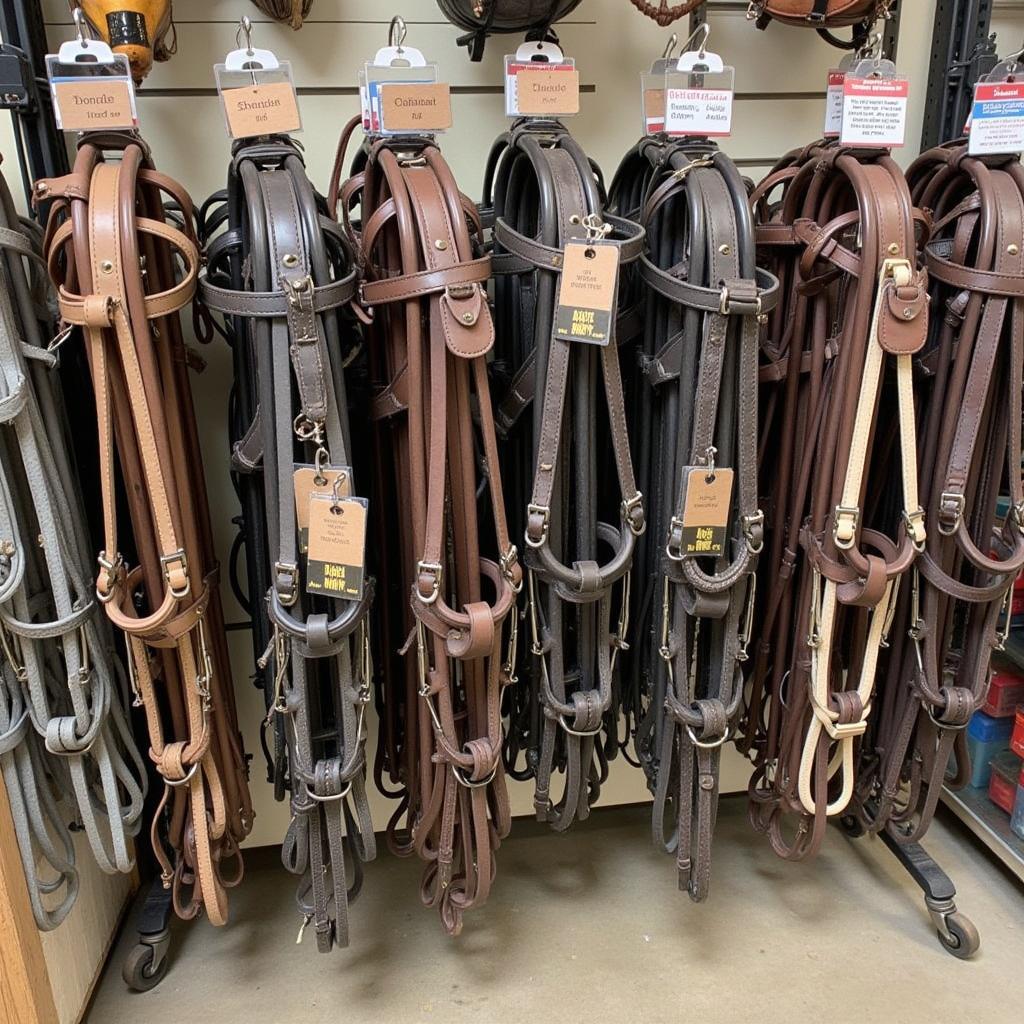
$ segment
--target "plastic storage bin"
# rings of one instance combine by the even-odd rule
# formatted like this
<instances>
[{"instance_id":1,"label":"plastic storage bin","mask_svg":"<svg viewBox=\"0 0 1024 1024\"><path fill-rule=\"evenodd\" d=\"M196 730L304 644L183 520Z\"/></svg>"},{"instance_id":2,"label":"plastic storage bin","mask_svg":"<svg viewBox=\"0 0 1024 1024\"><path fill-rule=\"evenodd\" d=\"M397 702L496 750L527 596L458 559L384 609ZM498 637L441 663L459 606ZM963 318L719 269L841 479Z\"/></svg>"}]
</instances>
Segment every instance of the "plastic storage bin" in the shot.
<instances>
[{"instance_id":1,"label":"plastic storage bin","mask_svg":"<svg viewBox=\"0 0 1024 1024\"><path fill-rule=\"evenodd\" d=\"M971 776L969 784L975 788L983 788L988 785L991 771L990 764L993 758L1008 749L1015 719L1007 718L994 718L982 711L977 711L972 717L967 729L967 744L971 760ZM1024 726L1022 726L1022 743L1024 743Z\"/></svg>"},{"instance_id":2,"label":"plastic storage bin","mask_svg":"<svg viewBox=\"0 0 1024 1024\"><path fill-rule=\"evenodd\" d=\"M1024 840L1024 768L1023 766L1018 782L1016 796L1010 823L1011 831L1020 838Z\"/></svg>"},{"instance_id":3,"label":"plastic storage bin","mask_svg":"<svg viewBox=\"0 0 1024 1024\"><path fill-rule=\"evenodd\" d=\"M991 801L1009 815L1013 813L1021 770L1021 758L1007 750L992 759L988 794Z\"/></svg>"},{"instance_id":4,"label":"plastic storage bin","mask_svg":"<svg viewBox=\"0 0 1024 1024\"><path fill-rule=\"evenodd\" d=\"M1017 705L1024 703L1024 676L1013 670L998 666L993 672L985 703L982 710L989 715L995 717L1013 716Z\"/></svg>"},{"instance_id":5,"label":"plastic storage bin","mask_svg":"<svg viewBox=\"0 0 1024 1024\"><path fill-rule=\"evenodd\" d=\"M1010 745L1010 749L1024 759L1024 705L1020 705L1016 710Z\"/></svg>"}]
</instances>

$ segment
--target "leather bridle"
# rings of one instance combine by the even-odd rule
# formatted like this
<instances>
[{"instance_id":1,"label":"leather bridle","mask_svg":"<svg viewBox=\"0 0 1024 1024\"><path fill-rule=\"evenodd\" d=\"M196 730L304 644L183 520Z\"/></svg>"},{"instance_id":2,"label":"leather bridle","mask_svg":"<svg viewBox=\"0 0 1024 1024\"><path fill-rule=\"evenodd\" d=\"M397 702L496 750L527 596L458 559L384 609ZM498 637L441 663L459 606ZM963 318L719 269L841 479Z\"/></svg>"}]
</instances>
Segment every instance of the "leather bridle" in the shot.
<instances>
[{"instance_id":1,"label":"leather bridle","mask_svg":"<svg viewBox=\"0 0 1024 1024\"><path fill-rule=\"evenodd\" d=\"M36 183L36 197L54 200L47 229L47 260L64 323L81 330L89 359L98 421L104 536L95 591L111 622L127 635L131 684L145 711L150 741L149 755L166 787L151 830L154 851L179 915L190 919L203 908L214 925L227 922L226 889L242 879L238 845L252 827L245 761L236 719L205 487L178 312L193 298L199 261L192 204L180 186L154 169L144 144L132 135L85 135L70 175ZM120 552L118 469L131 519L139 564L130 570ZM163 196L173 203L173 218Z\"/></svg>"},{"instance_id":2,"label":"leather bridle","mask_svg":"<svg viewBox=\"0 0 1024 1024\"><path fill-rule=\"evenodd\" d=\"M226 195L226 228L207 243L208 268L200 274L200 296L207 307L225 317L237 367L236 412L243 401L250 417L233 448L233 468L249 477L246 508L262 498L261 525L247 534L246 560L263 566L270 579L260 606L267 616L261 634L270 633L261 661L268 666L267 713L281 722L287 743L292 820L283 848L284 866L301 877L297 899L305 920L313 922L320 951L348 944L347 904L361 888L362 863L375 857L375 841L366 792L363 724L370 695L369 609L374 589L370 580L358 601L307 595L297 517L295 475L303 464L313 468L313 485L331 494L328 484L341 474L348 495L357 494L343 360L353 351L352 317L342 315L356 295L356 276L349 243L308 180L299 149L288 137L273 137L235 145ZM346 860L354 866L350 886ZM279 758L274 766L285 775Z\"/></svg>"},{"instance_id":3,"label":"leather bridle","mask_svg":"<svg viewBox=\"0 0 1024 1024\"><path fill-rule=\"evenodd\" d=\"M624 160L611 186L610 200L617 212L640 220L648 244L636 267L632 298L643 308L643 330L637 362L643 390L637 397L638 464L644 468L653 517L635 569L637 642L627 656L630 685L642 693L634 747L654 795L652 824L655 843L677 857L680 885L696 901L708 895L710 848L717 803L719 757L739 711L756 588L754 572L763 543L764 516L757 502L757 394L758 330L779 297L777 280L754 266L754 235L745 185L734 164L706 140L676 142L653 136L642 141ZM693 467L702 467L706 482L724 469L734 472L725 551L719 558L686 558L683 548L685 488ZM675 819L672 835L666 838L665 819L669 810Z\"/></svg>"},{"instance_id":4,"label":"leather bridle","mask_svg":"<svg viewBox=\"0 0 1024 1024\"><path fill-rule=\"evenodd\" d=\"M565 128L558 121L517 121L492 149L484 190L484 206L493 205L493 240L499 334L497 356L510 377L497 408L517 489L514 522L525 530L532 668L527 701L511 707L510 761L525 746L528 766L516 772L534 775L536 816L560 831L588 815L607 771L607 753L599 735L605 730L612 753L617 745L618 713L614 696L617 658L628 631L629 577L635 543L645 528L643 501L634 479L615 331L607 346L599 347L552 337L552 324L566 242L600 235L618 247L622 266L639 258L644 234L637 224L605 214L603 190L593 165ZM565 772L565 788L560 800L551 799L551 780L556 768ZM618 612L617 628L611 629L613 608Z\"/></svg>"},{"instance_id":5,"label":"leather bridle","mask_svg":"<svg viewBox=\"0 0 1024 1024\"><path fill-rule=\"evenodd\" d=\"M964 785L971 774L964 729L985 700L991 676L991 653L1002 649L1010 627L1013 582L1024 564L1024 495L1021 484L1021 381L1024 376L1024 171L1017 156L971 158L963 141L927 151L909 168L908 179L915 204L930 213L933 223L923 260L932 282L929 342L915 358L915 393L921 430L917 466L929 525L927 541L911 570L910 586L901 595L894 639L885 674L878 720L861 752L856 805L857 816L868 830L886 829L900 842L918 842L932 820L943 785ZM998 495L1009 494L1009 507L996 519ZM955 750L955 770L948 771Z\"/></svg>"},{"instance_id":6,"label":"leather bridle","mask_svg":"<svg viewBox=\"0 0 1024 1024\"><path fill-rule=\"evenodd\" d=\"M126 712L125 677L114 654L110 629L99 612L88 578L90 547L78 479L67 445L69 434L57 372L58 352L48 344L54 328L39 229L18 219L6 182L0 177L0 664L0 759L34 916L40 928L48 931L62 922L72 906L79 886L74 847L60 800L73 810L100 868L109 873L134 870L132 839L140 829L146 783L145 765L134 744Z\"/></svg>"},{"instance_id":7,"label":"leather bridle","mask_svg":"<svg viewBox=\"0 0 1024 1024\"><path fill-rule=\"evenodd\" d=\"M886 151L845 150L836 144L817 144L789 156L758 186L752 197L763 260L780 279L782 300L770 317L762 358L761 488L768 529L761 565L754 665L741 744L755 762L750 788L752 820L780 855L794 860L818 850L828 816L844 814L854 794L856 753L871 713L878 666L893 625L898 590L925 542L924 517L917 495L917 449L911 359L925 343L928 321L927 274L917 269L917 220L904 176ZM785 835L783 821L796 815L796 835Z\"/></svg>"},{"instance_id":8,"label":"leather bridle","mask_svg":"<svg viewBox=\"0 0 1024 1024\"><path fill-rule=\"evenodd\" d=\"M374 520L379 530L371 540L382 579L395 582L382 596L383 728L379 770L399 786L400 805L389 826L389 843L400 852L414 851L428 863L420 890L424 904L438 908L445 930L459 933L465 911L487 899L495 872L494 852L511 824L502 762L501 692L512 680L517 631L515 604L523 580L516 549L508 537L485 361L495 337L486 292L491 260L481 250L481 228L474 205L460 192L435 143L429 138L409 137L369 140L357 161L357 172L341 185L350 124L339 148L331 194L360 255L364 276L358 296L364 315L371 377L377 389L370 408L375 424Z\"/></svg>"}]
</instances>

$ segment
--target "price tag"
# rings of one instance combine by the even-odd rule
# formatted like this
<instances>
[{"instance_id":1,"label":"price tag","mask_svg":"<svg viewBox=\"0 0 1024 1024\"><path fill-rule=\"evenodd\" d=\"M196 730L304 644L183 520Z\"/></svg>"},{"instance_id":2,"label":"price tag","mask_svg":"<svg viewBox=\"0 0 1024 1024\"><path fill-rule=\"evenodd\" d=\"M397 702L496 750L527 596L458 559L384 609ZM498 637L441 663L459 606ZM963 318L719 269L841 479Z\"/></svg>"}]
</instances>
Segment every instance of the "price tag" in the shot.
<instances>
[{"instance_id":1,"label":"price tag","mask_svg":"<svg viewBox=\"0 0 1024 1024\"><path fill-rule=\"evenodd\" d=\"M609 242L573 240L566 244L558 298L553 323L552 337L560 340L584 342L604 346L610 343L613 314L616 302L619 259L619 247Z\"/></svg>"},{"instance_id":2,"label":"price tag","mask_svg":"<svg viewBox=\"0 0 1024 1024\"><path fill-rule=\"evenodd\" d=\"M309 540L306 587L307 593L348 600L360 600L363 595L365 580L365 559L368 501L362 498L315 494L311 496L309 519Z\"/></svg>"},{"instance_id":3,"label":"price tag","mask_svg":"<svg viewBox=\"0 0 1024 1024\"><path fill-rule=\"evenodd\" d=\"M446 130L451 127L452 121L449 84L440 82L407 84L381 83L379 90L380 131L385 134L398 133L431 133Z\"/></svg>"},{"instance_id":4,"label":"price tag","mask_svg":"<svg viewBox=\"0 0 1024 1024\"><path fill-rule=\"evenodd\" d=\"M310 505L313 494L333 495L335 482L340 479L337 493L344 498L351 495L352 472L350 467L316 466L299 464L294 468L293 477L296 515L300 553L305 553L308 549L308 530Z\"/></svg>"},{"instance_id":5,"label":"price tag","mask_svg":"<svg viewBox=\"0 0 1024 1024\"><path fill-rule=\"evenodd\" d=\"M579 112L579 74L572 60L568 60L557 63L516 62L514 58L506 57L505 72L506 100L506 115L511 116L552 116L571 115Z\"/></svg>"},{"instance_id":6,"label":"price tag","mask_svg":"<svg viewBox=\"0 0 1024 1024\"><path fill-rule=\"evenodd\" d=\"M645 134L657 134L665 131L665 74L652 73L641 75L641 86L643 129Z\"/></svg>"},{"instance_id":7,"label":"price tag","mask_svg":"<svg viewBox=\"0 0 1024 1024\"><path fill-rule=\"evenodd\" d=\"M234 139L242 139L262 135L294 132L301 129L301 121L294 87L290 81L275 82L224 89L221 93L229 134Z\"/></svg>"},{"instance_id":8,"label":"price tag","mask_svg":"<svg viewBox=\"0 0 1024 1024\"><path fill-rule=\"evenodd\" d=\"M683 468L684 489L684 504L682 520L682 537L679 549L682 558L719 557L725 554L734 470L726 468L716 468L709 474L707 466L693 466Z\"/></svg>"},{"instance_id":9,"label":"price tag","mask_svg":"<svg viewBox=\"0 0 1024 1024\"><path fill-rule=\"evenodd\" d=\"M668 87L665 92L665 131L669 136L723 137L730 135L733 98L732 89L682 88Z\"/></svg>"},{"instance_id":10,"label":"price tag","mask_svg":"<svg viewBox=\"0 0 1024 1024\"><path fill-rule=\"evenodd\" d=\"M106 44L100 41L83 39L79 43L67 42L61 45L58 53L46 55L45 62L57 127L64 131L115 130L135 129L139 125L133 84L128 59L124 54L114 54Z\"/></svg>"},{"instance_id":11,"label":"price tag","mask_svg":"<svg viewBox=\"0 0 1024 1024\"><path fill-rule=\"evenodd\" d=\"M826 93L825 116L823 138L834 138L839 137L841 131L843 107L843 88L846 75L846 71L839 69L832 69L828 72Z\"/></svg>"},{"instance_id":12,"label":"price tag","mask_svg":"<svg viewBox=\"0 0 1024 1024\"><path fill-rule=\"evenodd\" d=\"M843 102L840 141L843 146L874 148L892 148L904 145L909 88L909 81L904 78L863 78L846 75L843 85Z\"/></svg>"},{"instance_id":13,"label":"price tag","mask_svg":"<svg viewBox=\"0 0 1024 1024\"><path fill-rule=\"evenodd\" d=\"M1020 153L1024 148L1024 82L980 82L975 85L973 103L968 126L969 137L968 148L970 155L1000 154Z\"/></svg>"}]
</instances>

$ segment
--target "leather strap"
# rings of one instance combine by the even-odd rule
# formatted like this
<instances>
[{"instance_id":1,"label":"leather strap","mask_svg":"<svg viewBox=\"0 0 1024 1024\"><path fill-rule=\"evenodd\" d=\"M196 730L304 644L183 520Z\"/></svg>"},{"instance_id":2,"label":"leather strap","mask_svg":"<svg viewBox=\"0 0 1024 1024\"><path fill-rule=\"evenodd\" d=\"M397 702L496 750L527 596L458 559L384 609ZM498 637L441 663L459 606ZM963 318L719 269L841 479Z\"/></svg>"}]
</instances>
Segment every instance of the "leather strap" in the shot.
<instances>
[{"instance_id":1,"label":"leather strap","mask_svg":"<svg viewBox=\"0 0 1024 1024\"><path fill-rule=\"evenodd\" d=\"M92 377L100 442L100 475L105 539L95 591L112 623L127 634L132 689L146 712L151 758L166 787L150 831L165 886L172 888L176 912L188 919L204 908L214 925L227 919L226 889L241 879L238 845L252 826L245 762L236 721L205 489L178 312L193 296L198 260L192 206L180 188L152 170L147 152L133 137L85 137L80 145L72 178L89 186L59 198L51 206L47 259L65 323L82 329ZM140 564L129 572L119 552L117 468L122 478L137 483L126 491ZM172 196L180 209L184 230L167 224L162 193ZM42 182L48 195L61 191Z\"/></svg>"},{"instance_id":2,"label":"leather strap","mask_svg":"<svg viewBox=\"0 0 1024 1024\"><path fill-rule=\"evenodd\" d=\"M289 138L236 145L226 191L222 194L227 216L210 213L211 222L225 229L228 242L207 244L216 255L199 285L204 303L225 317L225 331L237 351L235 392L255 395L239 446L256 445L261 458L246 460L259 477L242 509L246 558L271 568L264 599L249 605L264 620L253 635L269 636L265 653L253 651L272 671L264 677L268 719L287 742L287 755L271 758L271 774L290 783L292 818L281 854L286 868L300 876L296 900L306 923L313 923L320 952L348 944L348 902L361 888L362 863L376 854L365 784L364 717L371 690L368 609L374 589L371 579L359 601L312 597L305 592L306 567L300 553L294 478L296 463L354 472L342 358L353 342L341 308L355 297L355 275L349 251L321 222L321 201L307 179L299 149Z\"/></svg>"}]
</instances>

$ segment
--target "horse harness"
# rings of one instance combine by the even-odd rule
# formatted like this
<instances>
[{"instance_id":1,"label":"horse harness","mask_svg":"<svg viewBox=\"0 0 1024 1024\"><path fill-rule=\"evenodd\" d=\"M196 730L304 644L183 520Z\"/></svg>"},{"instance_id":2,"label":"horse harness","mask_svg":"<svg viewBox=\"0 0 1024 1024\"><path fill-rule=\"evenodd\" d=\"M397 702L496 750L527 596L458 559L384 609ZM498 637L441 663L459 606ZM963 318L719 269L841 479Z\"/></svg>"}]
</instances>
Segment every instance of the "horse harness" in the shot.
<instances>
[{"instance_id":1,"label":"horse harness","mask_svg":"<svg viewBox=\"0 0 1024 1024\"><path fill-rule=\"evenodd\" d=\"M492 149L485 186L485 204L493 198L493 240L499 334L497 358L507 370L497 414L520 490L513 502L525 535L532 662L527 703L512 710L509 761L525 746L528 766L518 774L535 776L535 811L559 832L588 815L618 744L618 710L614 695L618 653L626 646L629 604L629 576L635 543L645 530L643 500L633 476L614 314L606 343L598 346L552 335L558 288L569 242L617 246L620 266L639 258L644 234L637 224L606 214L598 175L579 145L559 122L520 121ZM550 792L555 769L565 772L563 796L555 801ZM603 378L605 417L600 417L599 371ZM611 629L613 608L617 608L617 626ZM607 455L615 471L605 473Z\"/></svg>"},{"instance_id":2,"label":"horse harness","mask_svg":"<svg viewBox=\"0 0 1024 1024\"><path fill-rule=\"evenodd\" d=\"M644 139L624 160L610 191L620 213L637 217L645 231L648 245L636 268L633 285L644 308L642 345L637 360L642 391L633 401L646 413L637 427L639 465L643 466L653 519L638 567L636 616L641 639L628 655L630 684L644 693L635 738L636 752L654 794L652 825L656 843L677 856L680 886L698 901L708 894L711 837L717 804L719 755L739 712L756 591L755 563L763 545L764 515L757 503L757 376L759 328L777 301L777 280L754 267L754 237L745 184L731 161L706 140L676 142L656 137ZM702 481L709 498L720 476L727 480L722 521L726 526L717 556L699 555L710 544L693 524ZM665 838L666 809L675 814L674 835Z\"/></svg>"},{"instance_id":3,"label":"horse harness","mask_svg":"<svg viewBox=\"0 0 1024 1024\"><path fill-rule=\"evenodd\" d=\"M74 849L65 816L71 805L100 868L109 874L134 870L131 840L139 831L146 785L145 767L133 741L125 710L125 678L113 651L111 635L88 583L89 546L57 373L58 352L49 344L54 324L52 299L41 254L41 232L29 222L19 222L7 184L0 178L0 419L0 601L0 645L4 656L0 673L0 759L35 920L43 931L56 927L69 913L79 889Z\"/></svg>"},{"instance_id":4,"label":"horse harness","mask_svg":"<svg viewBox=\"0 0 1024 1024\"><path fill-rule=\"evenodd\" d=\"M144 708L150 739L149 755L166 787L151 829L154 851L179 915L190 919L203 908L214 925L227 922L226 890L242 879L238 845L251 828L252 812L234 705L198 439L187 375L188 361L177 314L193 297L199 261L190 199L177 184L154 169L145 146L134 136L84 135L71 174L36 183L36 198L53 199L46 238L48 268L57 287L61 319L70 328L81 328L89 357L98 423L104 536L95 591L111 622L127 636L129 675L136 702ZM120 550L118 505L128 504L139 564L130 571ZM172 223L163 196L170 197L177 223Z\"/></svg>"},{"instance_id":5,"label":"horse harness","mask_svg":"<svg viewBox=\"0 0 1024 1024\"><path fill-rule=\"evenodd\" d=\"M258 662L273 666L267 690L268 718L277 718L285 732L292 818L283 849L284 866L301 878L297 899L306 923L313 922L320 951L348 944L347 904L361 886L361 864L376 854L365 784L364 719L370 692L368 613L373 593L372 579L337 597L307 592L306 583L316 576L308 536L312 528L312 491L341 515L354 508L334 499L357 495L343 361L352 352L351 318L342 314L356 295L355 272L348 242L307 179L300 152L290 138L280 137L246 142L235 146L226 196L226 229L207 244L208 269L199 276L203 304L226 318L236 364L236 411L244 404L249 419L234 444L233 468L262 499L262 528L247 534L246 560L269 571L262 634L270 637ZM253 495L246 495L247 522ZM350 887L346 860L354 869Z\"/></svg>"},{"instance_id":6,"label":"horse harness","mask_svg":"<svg viewBox=\"0 0 1024 1024\"><path fill-rule=\"evenodd\" d=\"M924 344L928 328L927 274L916 267L916 227L922 216L914 210L903 174L885 151L849 150L821 143L789 156L753 193L758 245L781 283L782 301L771 315L762 348L761 488L768 528L759 589L764 601L757 623L750 696L740 746L751 754L756 768L750 786L752 822L769 836L776 853L793 860L819 848L828 816L843 815L855 793L856 749L869 724L876 678L896 614L897 590L925 543L924 513L918 500L916 427L911 358ZM796 815L796 835L787 835L782 824L790 814Z\"/></svg>"},{"instance_id":7,"label":"horse harness","mask_svg":"<svg viewBox=\"0 0 1024 1024\"><path fill-rule=\"evenodd\" d=\"M364 277L357 296L364 317L373 394L375 522L379 575L391 584L381 596L381 663L385 665L380 770L399 786L400 806L389 826L389 842L399 853L415 852L427 862L421 888L423 904L437 908L446 932L459 933L465 911L485 901L495 875L494 852L511 825L501 754L501 692L511 682L517 637L515 602L523 580L517 552L508 537L486 363L495 336L485 288L491 260L482 253L480 224L474 206L460 191L439 150L430 138L402 137L369 141L357 161L357 172L340 185L350 125L339 148L331 194L358 251Z\"/></svg>"}]
</instances>

